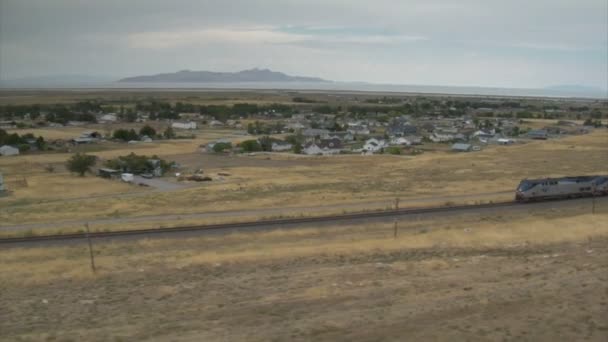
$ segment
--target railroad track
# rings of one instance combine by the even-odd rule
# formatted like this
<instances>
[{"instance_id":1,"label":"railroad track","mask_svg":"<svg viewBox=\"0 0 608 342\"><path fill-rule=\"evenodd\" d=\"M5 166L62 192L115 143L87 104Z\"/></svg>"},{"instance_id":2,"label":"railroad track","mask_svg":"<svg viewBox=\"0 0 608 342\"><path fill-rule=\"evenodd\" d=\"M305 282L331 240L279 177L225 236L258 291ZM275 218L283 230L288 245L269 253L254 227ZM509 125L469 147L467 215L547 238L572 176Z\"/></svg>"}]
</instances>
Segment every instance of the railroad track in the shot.
<instances>
[{"instance_id":1,"label":"railroad track","mask_svg":"<svg viewBox=\"0 0 608 342\"><path fill-rule=\"evenodd\" d=\"M158 228L100 232L92 232L88 234L91 239L106 238L137 237L142 237L158 235L165 235L188 232L203 231L214 231L236 229L259 228L263 227L296 225L310 223L323 223L376 218L384 218L397 217L409 215L435 213L454 211L464 211L493 208L516 206L523 205L519 203L511 201L507 202L503 202L484 204L434 207L420 208L408 208L387 210L370 212L362 212L325 216L278 219L251 221L246 222L203 225L184 226L168 228ZM66 241L71 240L86 239L88 235L84 232L79 233L72 233L52 235L39 235L19 237L0 238L0 245L32 243L50 241Z\"/></svg>"}]
</instances>

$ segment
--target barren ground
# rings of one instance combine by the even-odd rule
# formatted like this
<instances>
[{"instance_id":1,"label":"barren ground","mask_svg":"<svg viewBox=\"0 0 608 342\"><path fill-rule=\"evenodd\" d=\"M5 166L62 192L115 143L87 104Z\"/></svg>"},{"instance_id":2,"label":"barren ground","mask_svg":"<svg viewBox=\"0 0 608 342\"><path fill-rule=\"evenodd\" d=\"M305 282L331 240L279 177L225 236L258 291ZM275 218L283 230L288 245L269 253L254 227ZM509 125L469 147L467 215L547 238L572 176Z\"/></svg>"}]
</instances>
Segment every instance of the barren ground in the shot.
<instances>
[{"instance_id":1,"label":"barren ground","mask_svg":"<svg viewBox=\"0 0 608 342\"><path fill-rule=\"evenodd\" d=\"M608 334L608 229L606 214L568 216L557 213L539 212L516 216L464 217L414 222L401 222L399 236L394 240L392 225L238 234L181 240L155 240L95 245L98 273L94 276L88 269L88 252L85 245L62 247L0 250L0 340L117 341L203 341L336 340L353 341L452 340L606 341Z\"/></svg>"}]
</instances>

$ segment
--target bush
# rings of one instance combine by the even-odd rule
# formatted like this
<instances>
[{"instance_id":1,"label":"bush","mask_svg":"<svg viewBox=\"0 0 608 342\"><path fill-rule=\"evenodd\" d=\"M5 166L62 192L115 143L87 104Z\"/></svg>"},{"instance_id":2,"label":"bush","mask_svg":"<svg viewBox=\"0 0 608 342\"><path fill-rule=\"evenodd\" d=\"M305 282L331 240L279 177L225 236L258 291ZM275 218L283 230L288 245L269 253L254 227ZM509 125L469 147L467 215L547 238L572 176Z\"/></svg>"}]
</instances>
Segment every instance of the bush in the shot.
<instances>
[{"instance_id":1,"label":"bush","mask_svg":"<svg viewBox=\"0 0 608 342\"><path fill-rule=\"evenodd\" d=\"M245 152L253 152L262 151L262 148L260 144L257 140L248 140L240 143L239 145L243 150Z\"/></svg>"},{"instance_id":2,"label":"bush","mask_svg":"<svg viewBox=\"0 0 608 342\"><path fill-rule=\"evenodd\" d=\"M67 169L71 172L79 174L79 176L84 176L85 172L90 172L91 167L96 163L97 157L95 156L77 153L70 158L66 163Z\"/></svg>"},{"instance_id":3,"label":"bush","mask_svg":"<svg viewBox=\"0 0 608 342\"><path fill-rule=\"evenodd\" d=\"M401 149L398 147L392 146L394 147L387 147L385 150L386 153L394 155L400 155L401 153Z\"/></svg>"},{"instance_id":4,"label":"bush","mask_svg":"<svg viewBox=\"0 0 608 342\"><path fill-rule=\"evenodd\" d=\"M140 129L139 134L143 136L144 135L148 135L146 136L153 138L155 135L156 137L156 130L150 126L149 125L145 125Z\"/></svg>"},{"instance_id":5,"label":"bush","mask_svg":"<svg viewBox=\"0 0 608 342\"><path fill-rule=\"evenodd\" d=\"M123 129L119 129L113 132L113 137L114 139L126 141L137 140L139 139L139 136L133 129L129 130Z\"/></svg>"},{"instance_id":6,"label":"bush","mask_svg":"<svg viewBox=\"0 0 608 342\"><path fill-rule=\"evenodd\" d=\"M225 143L221 142L220 143L216 143L213 147L213 151L216 153L221 153L225 151L225 150L229 150L232 148L232 144L229 142Z\"/></svg>"}]
</instances>

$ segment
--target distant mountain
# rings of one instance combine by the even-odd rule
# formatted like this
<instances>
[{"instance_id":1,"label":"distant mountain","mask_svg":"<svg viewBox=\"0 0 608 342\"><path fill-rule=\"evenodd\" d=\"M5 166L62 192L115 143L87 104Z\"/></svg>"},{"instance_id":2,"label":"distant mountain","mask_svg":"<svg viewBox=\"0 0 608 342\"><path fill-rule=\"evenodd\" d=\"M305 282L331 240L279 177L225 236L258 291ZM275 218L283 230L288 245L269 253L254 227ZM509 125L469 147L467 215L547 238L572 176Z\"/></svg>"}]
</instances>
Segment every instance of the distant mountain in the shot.
<instances>
[{"instance_id":1,"label":"distant mountain","mask_svg":"<svg viewBox=\"0 0 608 342\"><path fill-rule=\"evenodd\" d=\"M100 76L82 75L50 75L48 76L43 76L4 80L0 80L0 87L7 88L23 88L27 87L31 88L40 87L69 87L92 86L97 86L112 81L112 78Z\"/></svg>"},{"instance_id":2,"label":"distant mountain","mask_svg":"<svg viewBox=\"0 0 608 342\"><path fill-rule=\"evenodd\" d=\"M221 83L244 82L332 82L320 78L310 77L290 76L284 73L272 71L268 69L261 69L256 68L237 72L219 72L183 70L175 73L167 73L154 75L130 77L121 79L117 82L132 83L138 82L147 83L156 82L179 83Z\"/></svg>"}]
</instances>

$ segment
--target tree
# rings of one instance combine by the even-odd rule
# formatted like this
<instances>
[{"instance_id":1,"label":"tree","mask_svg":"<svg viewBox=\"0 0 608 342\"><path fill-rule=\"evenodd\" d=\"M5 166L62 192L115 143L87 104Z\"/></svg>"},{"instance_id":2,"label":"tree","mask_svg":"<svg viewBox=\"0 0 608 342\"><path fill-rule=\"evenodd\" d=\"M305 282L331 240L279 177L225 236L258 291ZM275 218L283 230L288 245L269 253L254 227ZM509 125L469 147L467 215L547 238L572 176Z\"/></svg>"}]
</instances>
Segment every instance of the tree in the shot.
<instances>
[{"instance_id":1,"label":"tree","mask_svg":"<svg viewBox=\"0 0 608 342\"><path fill-rule=\"evenodd\" d=\"M239 146L243 149L244 152L253 152L262 151L262 147L261 146L257 140L249 140L241 142Z\"/></svg>"},{"instance_id":2,"label":"tree","mask_svg":"<svg viewBox=\"0 0 608 342\"><path fill-rule=\"evenodd\" d=\"M172 127L170 126L168 127L167 127L163 134L166 139L170 139L175 138L176 135Z\"/></svg>"},{"instance_id":3,"label":"tree","mask_svg":"<svg viewBox=\"0 0 608 342\"><path fill-rule=\"evenodd\" d=\"M139 132L141 136L145 135L149 137L154 137L156 134L156 130L150 126L148 125L146 125L142 127Z\"/></svg>"},{"instance_id":4,"label":"tree","mask_svg":"<svg viewBox=\"0 0 608 342\"><path fill-rule=\"evenodd\" d=\"M134 129L129 130L123 129L119 129L113 132L113 138L116 139L126 141L136 140L140 138L139 137L138 135L134 130Z\"/></svg>"},{"instance_id":5,"label":"tree","mask_svg":"<svg viewBox=\"0 0 608 342\"><path fill-rule=\"evenodd\" d=\"M297 154L301 154L302 152L302 144L298 143L295 143L293 148L294 153Z\"/></svg>"},{"instance_id":6,"label":"tree","mask_svg":"<svg viewBox=\"0 0 608 342\"><path fill-rule=\"evenodd\" d=\"M97 158L96 156L77 153L66 162L66 166L69 171L75 173L79 174L79 176L84 176L85 172L90 172L91 167L96 163Z\"/></svg>"},{"instance_id":7,"label":"tree","mask_svg":"<svg viewBox=\"0 0 608 342\"><path fill-rule=\"evenodd\" d=\"M400 155L401 153L401 149L399 147L393 146L392 147L388 147L384 150L389 154L396 155Z\"/></svg>"},{"instance_id":8,"label":"tree","mask_svg":"<svg viewBox=\"0 0 608 342\"><path fill-rule=\"evenodd\" d=\"M232 144L229 142L226 143L220 142L216 143L215 143L213 147L213 151L216 153L221 153L232 148Z\"/></svg>"}]
</instances>

